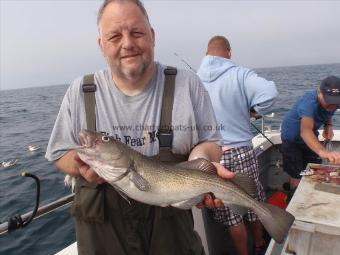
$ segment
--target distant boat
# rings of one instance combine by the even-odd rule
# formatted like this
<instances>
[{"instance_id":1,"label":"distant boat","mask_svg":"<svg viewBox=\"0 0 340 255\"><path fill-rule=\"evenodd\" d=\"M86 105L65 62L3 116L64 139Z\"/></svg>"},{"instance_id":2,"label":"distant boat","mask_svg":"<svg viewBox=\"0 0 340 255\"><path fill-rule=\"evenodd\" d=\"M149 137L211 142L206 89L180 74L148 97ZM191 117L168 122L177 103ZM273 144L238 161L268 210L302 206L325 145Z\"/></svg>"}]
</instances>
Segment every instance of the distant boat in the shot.
<instances>
[{"instance_id":1,"label":"distant boat","mask_svg":"<svg viewBox=\"0 0 340 255\"><path fill-rule=\"evenodd\" d=\"M35 146L29 145L28 148L28 150L32 152L37 150L41 148L39 146Z\"/></svg>"},{"instance_id":2,"label":"distant boat","mask_svg":"<svg viewBox=\"0 0 340 255\"><path fill-rule=\"evenodd\" d=\"M5 161L4 161L1 163L2 167L7 168L15 165L18 161L18 159L11 159L13 160Z\"/></svg>"}]
</instances>

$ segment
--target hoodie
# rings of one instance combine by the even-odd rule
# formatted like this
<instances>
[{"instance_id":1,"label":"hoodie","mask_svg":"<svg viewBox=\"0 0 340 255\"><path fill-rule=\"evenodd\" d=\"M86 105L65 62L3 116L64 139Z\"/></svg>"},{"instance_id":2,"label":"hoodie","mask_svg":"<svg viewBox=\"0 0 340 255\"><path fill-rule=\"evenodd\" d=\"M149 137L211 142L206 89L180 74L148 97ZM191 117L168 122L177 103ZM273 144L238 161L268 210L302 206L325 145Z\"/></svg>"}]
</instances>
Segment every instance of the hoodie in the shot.
<instances>
[{"instance_id":1,"label":"hoodie","mask_svg":"<svg viewBox=\"0 0 340 255\"><path fill-rule=\"evenodd\" d=\"M209 93L224 142L224 145L229 148L233 148L245 146L252 146L252 139L253 135L250 128L250 109L252 108L258 113L263 114L273 105L274 101L278 94L276 87L274 83L258 76L255 72L249 69L237 66L230 60L222 57L207 55L203 60L197 73Z\"/></svg>"}]
</instances>

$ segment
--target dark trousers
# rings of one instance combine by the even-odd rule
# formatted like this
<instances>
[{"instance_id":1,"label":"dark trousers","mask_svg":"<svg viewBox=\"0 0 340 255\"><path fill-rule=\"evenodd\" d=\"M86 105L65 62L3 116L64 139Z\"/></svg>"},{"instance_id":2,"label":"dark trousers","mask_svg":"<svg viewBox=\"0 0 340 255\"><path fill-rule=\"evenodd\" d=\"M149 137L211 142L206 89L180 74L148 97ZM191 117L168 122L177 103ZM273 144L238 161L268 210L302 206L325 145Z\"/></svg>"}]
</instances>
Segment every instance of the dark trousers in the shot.
<instances>
[{"instance_id":1,"label":"dark trousers","mask_svg":"<svg viewBox=\"0 0 340 255\"><path fill-rule=\"evenodd\" d=\"M305 169L308 163L315 163L320 164L322 161L318 155L310 149L307 145L284 141L282 141L281 149L283 161L283 167L284 171L288 173L292 178L301 179L300 172Z\"/></svg>"},{"instance_id":2,"label":"dark trousers","mask_svg":"<svg viewBox=\"0 0 340 255\"><path fill-rule=\"evenodd\" d=\"M161 207L146 205L130 199L130 204L115 191L113 187L108 184L98 185L99 186L88 184L83 180L77 182L75 202L72 207L72 213L75 217L78 248L78 254L83 255L175 255L205 255L204 250L199 236L193 229L193 219L191 210L182 210L170 207Z\"/></svg>"}]
</instances>

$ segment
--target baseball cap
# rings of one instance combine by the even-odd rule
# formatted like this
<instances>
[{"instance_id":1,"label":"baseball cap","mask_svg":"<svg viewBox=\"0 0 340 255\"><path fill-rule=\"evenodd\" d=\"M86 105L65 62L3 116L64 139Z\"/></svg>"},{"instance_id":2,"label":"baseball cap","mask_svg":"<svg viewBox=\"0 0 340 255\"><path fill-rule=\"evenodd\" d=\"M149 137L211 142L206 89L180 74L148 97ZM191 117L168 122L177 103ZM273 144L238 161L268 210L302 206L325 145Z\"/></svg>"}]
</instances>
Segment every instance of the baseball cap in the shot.
<instances>
[{"instance_id":1,"label":"baseball cap","mask_svg":"<svg viewBox=\"0 0 340 255\"><path fill-rule=\"evenodd\" d=\"M335 76L329 76L322 81L320 86L320 90L327 104L340 104L340 78L339 78Z\"/></svg>"}]
</instances>

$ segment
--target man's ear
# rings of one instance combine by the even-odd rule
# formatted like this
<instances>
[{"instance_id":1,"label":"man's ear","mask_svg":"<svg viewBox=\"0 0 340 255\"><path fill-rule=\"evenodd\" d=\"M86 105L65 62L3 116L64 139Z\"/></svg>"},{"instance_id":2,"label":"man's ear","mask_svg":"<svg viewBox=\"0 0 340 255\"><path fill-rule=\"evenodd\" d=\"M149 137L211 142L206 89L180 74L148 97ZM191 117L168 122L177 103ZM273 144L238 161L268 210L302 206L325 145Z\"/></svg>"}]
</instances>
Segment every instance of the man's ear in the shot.
<instances>
[{"instance_id":1,"label":"man's ear","mask_svg":"<svg viewBox=\"0 0 340 255\"><path fill-rule=\"evenodd\" d=\"M320 103L320 97L322 97L322 94L319 88L317 90L317 98Z\"/></svg>"},{"instance_id":2,"label":"man's ear","mask_svg":"<svg viewBox=\"0 0 340 255\"><path fill-rule=\"evenodd\" d=\"M232 50L230 50L232 49L228 50L228 59L231 59L232 54Z\"/></svg>"},{"instance_id":3,"label":"man's ear","mask_svg":"<svg viewBox=\"0 0 340 255\"><path fill-rule=\"evenodd\" d=\"M101 52L103 52L102 42L100 37L98 37L98 40L97 40L99 48L101 49Z\"/></svg>"},{"instance_id":4,"label":"man's ear","mask_svg":"<svg viewBox=\"0 0 340 255\"><path fill-rule=\"evenodd\" d=\"M153 46L155 46L155 32L153 28L151 26L151 31L153 43Z\"/></svg>"}]
</instances>

